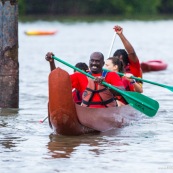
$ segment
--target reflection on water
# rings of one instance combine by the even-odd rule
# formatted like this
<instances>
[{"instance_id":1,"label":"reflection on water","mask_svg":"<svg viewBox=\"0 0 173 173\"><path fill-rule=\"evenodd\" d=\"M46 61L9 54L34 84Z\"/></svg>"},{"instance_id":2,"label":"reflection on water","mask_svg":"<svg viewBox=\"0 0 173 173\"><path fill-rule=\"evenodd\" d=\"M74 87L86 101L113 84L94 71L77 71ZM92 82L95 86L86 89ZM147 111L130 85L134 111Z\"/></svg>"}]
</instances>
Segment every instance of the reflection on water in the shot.
<instances>
[{"instance_id":1,"label":"reflection on water","mask_svg":"<svg viewBox=\"0 0 173 173\"><path fill-rule=\"evenodd\" d=\"M52 134L47 120L43 123L39 123L39 120L47 116L48 88L48 84L49 66L45 60L45 54L49 51L54 52L56 56L61 58L73 65L80 61L88 63L89 55L94 51L101 51L106 57L112 40L113 33L112 29L115 24L123 26L125 34L133 45L141 61L145 61L155 59L162 59L169 64L166 71L145 73L143 76L145 79L168 85L173 85L173 81L170 75L173 71L172 45L173 39L172 35L173 21L141 22L137 21L81 23L68 23L51 22L39 22L32 23L19 23L19 37L20 89L20 98L19 109L0 109L0 172L4 173L19 172L31 173L64 172L76 173L81 172L89 173L94 172L106 173L109 172L131 173L138 172L144 173L149 172L162 172L162 168L169 168L166 170L172 172L171 166L173 166L172 158L173 158L172 150L173 118L172 100L173 93L167 89L144 83L144 94L158 101L160 105L159 111L155 117L151 118L144 115L139 119L120 129L112 130L104 133L83 135L82 136L70 137ZM56 35L43 37L28 37L23 32L29 29L56 29L59 31ZM113 49L123 48L120 39L116 37ZM71 73L73 71L59 63L56 64Z\"/></svg>"},{"instance_id":2,"label":"reflection on water","mask_svg":"<svg viewBox=\"0 0 173 173\"><path fill-rule=\"evenodd\" d=\"M22 141L20 136L13 136L14 134L15 129L13 128L15 123L15 119L17 118L18 114L18 109L11 109L5 108L7 109L0 109L0 137L1 135L0 142L0 146L5 149L6 152L15 151L16 144L17 144Z\"/></svg>"},{"instance_id":3,"label":"reflection on water","mask_svg":"<svg viewBox=\"0 0 173 173\"><path fill-rule=\"evenodd\" d=\"M87 142L86 137L91 138L92 134L88 135L90 136L85 135L81 137L65 137L53 134L51 134L50 136L49 134L50 142L48 144L48 148L52 157L55 158L70 158L71 154L76 151L78 146L80 146L80 144L85 143L86 146L87 145L91 145L91 143L86 143ZM97 147L97 142L96 145Z\"/></svg>"},{"instance_id":4,"label":"reflection on water","mask_svg":"<svg viewBox=\"0 0 173 173\"><path fill-rule=\"evenodd\" d=\"M16 137L7 137L5 138L4 139L0 141L2 146L3 147L10 150L10 151L15 150L12 148L17 147L15 145L17 140L18 142L20 138L18 137L14 138Z\"/></svg>"},{"instance_id":5,"label":"reflection on water","mask_svg":"<svg viewBox=\"0 0 173 173\"><path fill-rule=\"evenodd\" d=\"M102 147L107 146L105 147L128 145L127 143L120 143L122 142L118 140L114 141L110 141L105 138L104 137L104 136L109 137L119 135L120 132L119 131L120 129L115 130L111 130L103 133L95 133L87 134L80 136L77 137L73 136L64 136L53 134L51 134L49 135L50 141L47 146L50 154L52 158L69 158L74 154L79 151L81 147L86 148L88 148L88 152L92 153L94 155L98 155L98 156L102 153L101 150Z\"/></svg>"},{"instance_id":6,"label":"reflection on water","mask_svg":"<svg viewBox=\"0 0 173 173\"><path fill-rule=\"evenodd\" d=\"M18 113L18 109L13 108L15 109L11 108L0 108L0 116L4 116L15 115Z\"/></svg>"}]
</instances>

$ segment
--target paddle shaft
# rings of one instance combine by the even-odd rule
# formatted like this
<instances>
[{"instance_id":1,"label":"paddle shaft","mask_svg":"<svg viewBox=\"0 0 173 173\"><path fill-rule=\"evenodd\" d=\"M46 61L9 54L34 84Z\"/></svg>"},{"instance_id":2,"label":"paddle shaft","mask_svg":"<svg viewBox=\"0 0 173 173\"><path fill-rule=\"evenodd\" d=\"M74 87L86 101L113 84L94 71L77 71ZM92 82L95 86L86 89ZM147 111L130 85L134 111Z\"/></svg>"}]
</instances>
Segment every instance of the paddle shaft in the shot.
<instances>
[{"instance_id":1,"label":"paddle shaft","mask_svg":"<svg viewBox=\"0 0 173 173\"><path fill-rule=\"evenodd\" d=\"M161 84L154 82L144 79L133 76L131 76L131 78L136 80L141 81L155 85L168 89L173 92L173 86L169 86L167 85ZM124 74L119 72L117 72L118 75L123 76L124 76ZM107 69L107 71L108 71L108 70Z\"/></svg>"},{"instance_id":2,"label":"paddle shaft","mask_svg":"<svg viewBox=\"0 0 173 173\"><path fill-rule=\"evenodd\" d=\"M114 90L121 94L129 104L130 105L136 109L147 115L151 117L155 115L156 114L159 107L159 106L158 102L146 96L136 92L131 92L123 91L103 81L102 84L108 87L109 88ZM89 77L92 79L95 79L95 77L72 65L66 62L61 59L54 56L52 56L52 58L60 62L77 71L80 72Z\"/></svg>"},{"instance_id":3,"label":"paddle shaft","mask_svg":"<svg viewBox=\"0 0 173 173\"><path fill-rule=\"evenodd\" d=\"M116 32L115 31L113 37L110 47L108 54L108 57L106 58L109 58L111 53L112 49L116 36Z\"/></svg>"}]
</instances>

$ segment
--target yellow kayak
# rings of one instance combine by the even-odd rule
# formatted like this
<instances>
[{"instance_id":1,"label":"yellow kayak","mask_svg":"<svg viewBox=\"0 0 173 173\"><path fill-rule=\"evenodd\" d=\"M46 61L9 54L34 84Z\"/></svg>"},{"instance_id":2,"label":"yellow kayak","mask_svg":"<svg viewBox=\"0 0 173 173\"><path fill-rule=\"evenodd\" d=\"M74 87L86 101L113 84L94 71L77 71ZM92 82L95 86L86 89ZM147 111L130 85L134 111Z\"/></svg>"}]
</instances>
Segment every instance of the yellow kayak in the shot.
<instances>
[{"instance_id":1,"label":"yellow kayak","mask_svg":"<svg viewBox=\"0 0 173 173\"><path fill-rule=\"evenodd\" d=\"M28 31L25 31L25 34L30 36L34 35L32 36L37 35L52 35L56 34L57 30L52 31L40 30L32 30Z\"/></svg>"}]
</instances>

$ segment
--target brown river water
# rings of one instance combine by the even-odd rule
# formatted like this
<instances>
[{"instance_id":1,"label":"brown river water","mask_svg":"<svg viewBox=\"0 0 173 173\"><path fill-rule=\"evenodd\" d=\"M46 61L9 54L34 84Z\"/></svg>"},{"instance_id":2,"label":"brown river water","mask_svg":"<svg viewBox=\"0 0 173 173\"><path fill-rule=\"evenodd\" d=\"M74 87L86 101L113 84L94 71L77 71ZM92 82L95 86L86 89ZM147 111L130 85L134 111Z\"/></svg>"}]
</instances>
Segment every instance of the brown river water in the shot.
<instances>
[{"instance_id":1,"label":"brown river water","mask_svg":"<svg viewBox=\"0 0 173 173\"><path fill-rule=\"evenodd\" d=\"M168 65L167 70L155 72L144 73L143 78L152 81L169 85L173 85L173 79L171 76L173 72L173 56L172 49L173 37L172 33L173 23L172 19L167 21L151 21L147 22L137 21L116 21L112 22L108 21L88 23L82 22L69 23L49 22L40 21L29 23L19 23L19 53L20 75L20 98L19 109L0 109L0 173L10 173L14 172L19 173L54 173L58 172L69 173L91 173L89 172L110 173L128 173L173 172L173 151L172 147L173 139L173 105L173 93L166 88L144 83L144 94L158 101L160 105L160 107L156 115L152 118L142 115L137 121L133 121L130 125L117 130L113 130L99 134L90 134L72 137L70 136L62 136L54 134L47 121L41 124L39 121L47 116L48 88L48 76L50 71L48 62L44 60L45 55L48 51L52 51L58 57L74 65L80 61L88 63L90 54L95 51L100 51L107 57L114 32L112 28L117 24L124 28L124 33L134 47L141 62L149 60L158 59L164 60ZM28 36L23 33L29 29L58 30L57 34L52 36ZM113 47L113 51L119 48L123 48L120 40L117 36ZM72 74L73 70L59 63L55 63Z\"/></svg>"}]
</instances>

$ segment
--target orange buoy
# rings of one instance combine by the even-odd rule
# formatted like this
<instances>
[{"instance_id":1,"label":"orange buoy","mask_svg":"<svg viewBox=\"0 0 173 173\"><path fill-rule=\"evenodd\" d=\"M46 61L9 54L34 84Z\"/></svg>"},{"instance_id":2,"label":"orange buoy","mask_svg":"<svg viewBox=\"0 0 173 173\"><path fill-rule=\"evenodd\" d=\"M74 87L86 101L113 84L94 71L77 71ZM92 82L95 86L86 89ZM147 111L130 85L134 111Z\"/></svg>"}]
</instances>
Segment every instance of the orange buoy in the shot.
<instances>
[{"instance_id":1,"label":"orange buoy","mask_svg":"<svg viewBox=\"0 0 173 173\"><path fill-rule=\"evenodd\" d=\"M149 60L151 61L143 62L141 64L141 68L143 72L156 71L165 70L166 69L168 65L164 62L161 60Z\"/></svg>"}]
</instances>

